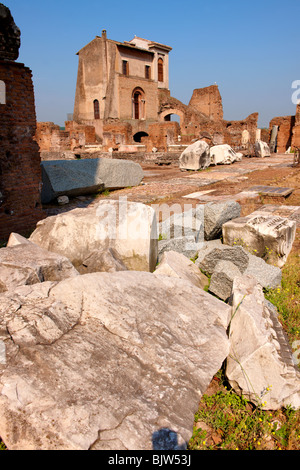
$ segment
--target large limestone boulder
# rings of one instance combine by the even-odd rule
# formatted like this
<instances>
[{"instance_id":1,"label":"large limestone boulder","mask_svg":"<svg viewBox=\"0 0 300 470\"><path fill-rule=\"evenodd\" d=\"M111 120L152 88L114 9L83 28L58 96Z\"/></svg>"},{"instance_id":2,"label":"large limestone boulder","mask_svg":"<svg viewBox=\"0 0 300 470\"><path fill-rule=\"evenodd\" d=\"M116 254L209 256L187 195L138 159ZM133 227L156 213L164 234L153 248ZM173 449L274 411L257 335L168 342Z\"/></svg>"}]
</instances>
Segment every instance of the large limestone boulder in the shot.
<instances>
[{"instance_id":1,"label":"large limestone boulder","mask_svg":"<svg viewBox=\"0 0 300 470\"><path fill-rule=\"evenodd\" d=\"M211 163L212 165L225 164L231 164L237 161L241 161L242 157L240 153L236 153L228 144L225 144L221 145L217 145L210 148L210 153Z\"/></svg>"},{"instance_id":2,"label":"large limestone boulder","mask_svg":"<svg viewBox=\"0 0 300 470\"><path fill-rule=\"evenodd\" d=\"M248 215L250 216L234 219L225 223L222 227L223 243L229 245L241 245L248 251L264 259L268 263L280 267L284 265L291 250L295 238L296 230L296 221L275 216L266 216Z\"/></svg>"},{"instance_id":3,"label":"large limestone boulder","mask_svg":"<svg viewBox=\"0 0 300 470\"><path fill-rule=\"evenodd\" d=\"M60 254L69 258L75 267L80 266L94 251L112 248L116 250L120 259L128 269L142 271L154 271L157 260L157 234L156 213L152 207L139 203L129 202L125 197L118 200L103 200L91 207L81 209L77 208L69 212L46 218L38 223L36 228L30 237L30 240L47 250Z\"/></svg>"},{"instance_id":4,"label":"large limestone boulder","mask_svg":"<svg viewBox=\"0 0 300 470\"><path fill-rule=\"evenodd\" d=\"M17 287L23 285L30 285L47 281L59 281L71 277L79 276L79 274L70 261L66 257L48 251L28 241L29 242L14 245L0 249L0 293L7 291L12 291Z\"/></svg>"},{"instance_id":5,"label":"large limestone boulder","mask_svg":"<svg viewBox=\"0 0 300 470\"><path fill-rule=\"evenodd\" d=\"M204 289L208 285L209 281L208 279L192 261L182 254L174 251L168 251L163 253L162 258L160 263L157 267L154 273L156 275L165 275L179 278L188 280L197 287Z\"/></svg>"},{"instance_id":6,"label":"large limestone boulder","mask_svg":"<svg viewBox=\"0 0 300 470\"><path fill-rule=\"evenodd\" d=\"M180 157L179 161L179 165L180 169L185 170L197 170L204 169L210 166L211 161L210 157L210 153L209 146L205 141L200 140L188 146L183 152Z\"/></svg>"},{"instance_id":7,"label":"large limestone boulder","mask_svg":"<svg viewBox=\"0 0 300 470\"><path fill-rule=\"evenodd\" d=\"M234 280L233 288L232 315L229 332L230 344L230 353L227 359L226 374L233 389L264 409L275 410L287 405L300 409L300 369L294 364L292 352L278 318L277 312L271 304L265 302L262 288L252 276L245 275Z\"/></svg>"},{"instance_id":8,"label":"large limestone boulder","mask_svg":"<svg viewBox=\"0 0 300 470\"><path fill-rule=\"evenodd\" d=\"M220 203L218 202L212 202L204 205L204 236L205 240L211 240L220 237L222 234L222 227L224 223L230 220L240 217L241 212L241 208L240 204L235 201L225 201Z\"/></svg>"},{"instance_id":9,"label":"large limestone boulder","mask_svg":"<svg viewBox=\"0 0 300 470\"><path fill-rule=\"evenodd\" d=\"M2 294L0 306L0 340L3 352L0 362L0 435L10 450L121 450L184 449L193 432L194 413L214 374L219 370L229 351L229 343L226 331L230 317L231 308L186 280L143 272L125 272L88 274L56 283L50 282L17 288L13 294Z\"/></svg>"},{"instance_id":10,"label":"large limestone boulder","mask_svg":"<svg viewBox=\"0 0 300 470\"><path fill-rule=\"evenodd\" d=\"M100 158L96 159L68 160L43 161L41 164L42 168L42 178L43 182L41 198L43 203L47 203L63 195L68 196L76 196L94 193L100 190L109 189L117 189L139 185L144 176L141 166L137 163L124 160Z\"/></svg>"},{"instance_id":11,"label":"large limestone boulder","mask_svg":"<svg viewBox=\"0 0 300 470\"><path fill-rule=\"evenodd\" d=\"M269 157L271 156L270 149L267 143L260 140L258 140L255 142L255 146L254 148L255 152L255 156L260 158Z\"/></svg>"}]
</instances>

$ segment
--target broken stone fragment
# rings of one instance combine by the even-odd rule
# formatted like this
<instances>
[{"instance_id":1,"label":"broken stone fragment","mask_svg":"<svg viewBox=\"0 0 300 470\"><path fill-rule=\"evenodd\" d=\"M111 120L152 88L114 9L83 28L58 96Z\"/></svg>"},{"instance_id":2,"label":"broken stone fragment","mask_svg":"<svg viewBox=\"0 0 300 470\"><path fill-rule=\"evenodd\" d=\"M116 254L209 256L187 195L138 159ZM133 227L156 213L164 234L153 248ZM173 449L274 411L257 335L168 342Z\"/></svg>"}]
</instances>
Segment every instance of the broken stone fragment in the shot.
<instances>
[{"instance_id":1,"label":"broken stone fragment","mask_svg":"<svg viewBox=\"0 0 300 470\"><path fill-rule=\"evenodd\" d=\"M170 251L163 253L162 258L160 263L157 267L154 273L156 275L165 275L179 278L188 280L194 284L197 287L204 289L204 287L208 285L209 281L208 279L191 260L186 257L182 254L178 253L174 251Z\"/></svg>"},{"instance_id":2,"label":"broken stone fragment","mask_svg":"<svg viewBox=\"0 0 300 470\"><path fill-rule=\"evenodd\" d=\"M116 250L120 259L128 269L142 271L154 271L157 260L157 231L156 214L153 208L144 204L131 202L121 198L117 200L102 200L93 206L82 209L77 208L68 212L46 218L38 223L36 229L30 236L30 240L45 249L65 256L72 262L75 267L79 267L94 251L112 248Z\"/></svg>"},{"instance_id":3,"label":"broken stone fragment","mask_svg":"<svg viewBox=\"0 0 300 470\"><path fill-rule=\"evenodd\" d=\"M267 143L260 140L259 140L255 142L255 156L258 157L262 158L271 156L270 149Z\"/></svg>"},{"instance_id":4,"label":"broken stone fragment","mask_svg":"<svg viewBox=\"0 0 300 470\"><path fill-rule=\"evenodd\" d=\"M249 400L267 410L275 410L285 406L289 406L300 409L300 370L294 363L291 349L278 318L276 309L265 302L264 295L261 287L252 276L245 275L235 278L233 285L232 308L232 317L229 330L230 348L230 353L227 359L226 375L235 392L241 394Z\"/></svg>"},{"instance_id":5,"label":"broken stone fragment","mask_svg":"<svg viewBox=\"0 0 300 470\"><path fill-rule=\"evenodd\" d=\"M204 205L197 205L197 207L192 209L177 213L173 214L167 218L163 221L159 223L159 232L163 239L169 240L170 239L184 237L189 237L193 236L196 242L203 241L204 225Z\"/></svg>"},{"instance_id":6,"label":"broken stone fragment","mask_svg":"<svg viewBox=\"0 0 300 470\"><path fill-rule=\"evenodd\" d=\"M165 240L158 240L158 261L160 262L164 252L173 251L177 252L182 254L188 258L195 258L199 249L203 246L203 242L195 242L195 236L189 236L185 237L181 237Z\"/></svg>"},{"instance_id":7,"label":"broken stone fragment","mask_svg":"<svg viewBox=\"0 0 300 470\"><path fill-rule=\"evenodd\" d=\"M255 278L258 283L264 288L275 288L281 285L282 273L280 268L272 265L268 264L262 259L249 253L241 247L237 246L231 247L232 251L228 251L228 245L223 245L220 240L212 240L203 243L203 247L197 252L197 257L195 264L213 276L215 273L217 265L218 267L219 274L214 276L214 281L212 288L215 294L222 298L222 292L218 293L217 286L221 285L221 283L214 282L222 276L220 268L225 266L224 272L224 276L227 277L227 270L225 265L219 263L223 260L235 265L238 269L240 273L248 274ZM233 273L233 269L228 271ZM215 251L216 247L220 250ZM234 279L231 276L231 281Z\"/></svg>"},{"instance_id":8,"label":"broken stone fragment","mask_svg":"<svg viewBox=\"0 0 300 470\"><path fill-rule=\"evenodd\" d=\"M183 152L180 157L179 161L179 165L180 169L185 170L196 170L204 169L210 166L211 161L210 154L209 145L204 141L199 140L188 146Z\"/></svg>"},{"instance_id":9,"label":"broken stone fragment","mask_svg":"<svg viewBox=\"0 0 300 470\"><path fill-rule=\"evenodd\" d=\"M204 236L205 240L211 240L220 237L222 234L222 227L224 223L230 220L240 217L241 208L240 204L235 201L226 201L222 203L212 202L204 205Z\"/></svg>"},{"instance_id":10,"label":"broken stone fragment","mask_svg":"<svg viewBox=\"0 0 300 470\"><path fill-rule=\"evenodd\" d=\"M64 196L59 196L57 199L58 204L61 205L65 205L69 203L69 199L68 196L66 196L62 195Z\"/></svg>"},{"instance_id":11,"label":"broken stone fragment","mask_svg":"<svg viewBox=\"0 0 300 470\"><path fill-rule=\"evenodd\" d=\"M281 286L282 275L282 271L279 267L268 264L263 259L253 255L249 253L249 263L247 268L244 274L250 275L255 278L258 283L264 288L273 289L277 287Z\"/></svg>"},{"instance_id":12,"label":"broken stone fragment","mask_svg":"<svg viewBox=\"0 0 300 470\"><path fill-rule=\"evenodd\" d=\"M27 244L31 243L28 239L24 237L17 233L13 232L10 235L6 246L8 247L23 244Z\"/></svg>"},{"instance_id":13,"label":"broken stone fragment","mask_svg":"<svg viewBox=\"0 0 300 470\"><path fill-rule=\"evenodd\" d=\"M249 255L242 247L238 246L233 247L226 245L220 243L216 245L214 244L207 248L204 244L204 253L202 256L201 248L198 252L198 257L197 264L201 270L211 275L213 274L216 268L217 264L221 261L228 261L234 264L238 269L240 273L244 273L248 266L249 262Z\"/></svg>"},{"instance_id":14,"label":"broken stone fragment","mask_svg":"<svg viewBox=\"0 0 300 470\"><path fill-rule=\"evenodd\" d=\"M231 164L235 162L236 161L240 161L241 159L241 154L237 154L229 145L225 144L221 145L217 145L210 148L210 153L211 163L212 165L225 164Z\"/></svg>"},{"instance_id":15,"label":"broken stone fragment","mask_svg":"<svg viewBox=\"0 0 300 470\"><path fill-rule=\"evenodd\" d=\"M231 261L221 260L216 265L212 274L209 286L209 292L210 292L218 296L222 300L226 301L230 298L232 291L233 282L235 278L241 275L241 273L237 266L233 263Z\"/></svg>"},{"instance_id":16,"label":"broken stone fragment","mask_svg":"<svg viewBox=\"0 0 300 470\"><path fill-rule=\"evenodd\" d=\"M0 248L0 292L11 291L17 287L23 285L30 285L47 281L59 281L66 278L78 276L79 274L70 261L66 257L48 251L30 242L17 244L13 245L12 237L10 247Z\"/></svg>"},{"instance_id":17,"label":"broken stone fragment","mask_svg":"<svg viewBox=\"0 0 300 470\"><path fill-rule=\"evenodd\" d=\"M284 265L291 250L295 238L296 230L296 222L292 220L282 218L277 216L255 215L250 215L246 217L234 219L225 223L222 228L223 238L223 243L230 246L239 245L251 253L264 259L268 263L280 267Z\"/></svg>"}]
</instances>

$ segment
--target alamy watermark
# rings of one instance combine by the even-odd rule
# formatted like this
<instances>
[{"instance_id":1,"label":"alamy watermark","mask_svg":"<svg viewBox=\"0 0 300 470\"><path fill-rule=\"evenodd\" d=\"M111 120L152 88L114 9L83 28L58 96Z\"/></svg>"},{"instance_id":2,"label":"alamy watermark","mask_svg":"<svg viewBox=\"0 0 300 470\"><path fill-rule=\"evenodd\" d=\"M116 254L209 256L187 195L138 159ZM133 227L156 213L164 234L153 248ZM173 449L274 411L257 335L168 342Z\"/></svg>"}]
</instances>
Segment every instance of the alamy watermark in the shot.
<instances>
[{"instance_id":1,"label":"alamy watermark","mask_svg":"<svg viewBox=\"0 0 300 470\"><path fill-rule=\"evenodd\" d=\"M296 105L300 103L300 80L296 80L292 82L291 88L296 90L292 93L292 102L295 106Z\"/></svg>"},{"instance_id":2,"label":"alamy watermark","mask_svg":"<svg viewBox=\"0 0 300 470\"><path fill-rule=\"evenodd\" d=\"M101 240L109 239L114 240L128 240L135 241L159 239L159 238L168 240L172 238L187 237L187 243L191 243L191 237L195 237L195 242L199 243L204 240L204 205L197 205L196 209L192 204L184 204L183 208L180 204L167 205L169 204L155 204L149 205L132 203L127 201L127 197L123 196L118 199L115 204L111 204L111 201L102 203L98 206L96 214L97 218L96 237Z\"/></svg>"},{"instance_id":3,"label":"alamy watermark","mask_svg":"<svg viewBox=\"0 0 300 470\"><path fill-rule=\"evenodd\" d=\"M0 340L0 365L6 365L6 349L4 341Z\"/></svg>"}]
</instances>

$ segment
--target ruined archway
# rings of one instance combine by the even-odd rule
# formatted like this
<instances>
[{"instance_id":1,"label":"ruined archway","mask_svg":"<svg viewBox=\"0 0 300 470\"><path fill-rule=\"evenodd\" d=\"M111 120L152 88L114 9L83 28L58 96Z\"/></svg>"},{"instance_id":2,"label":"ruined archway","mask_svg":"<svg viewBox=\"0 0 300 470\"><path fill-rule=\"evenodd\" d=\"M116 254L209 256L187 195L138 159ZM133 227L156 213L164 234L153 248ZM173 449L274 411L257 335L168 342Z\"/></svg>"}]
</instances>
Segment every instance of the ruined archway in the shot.
<instances>
[{"instance_id":1,"label":"ruined archway","mask_svg":"<svg viewBox=\"0 0 300 470\"><path fill-rule=\"evenodd\" d=\"M170 109L166 109L160 113L159 117L160 121L170 121L172 116L176 115L177 117L177 122L180 121L180 124L181 126L184 121L184 117L185 117L184 113L180 110L175 108L168 108Z\"/></svg>"},{"instance_id":2,"label":"ruined archway","mask_svg":"<svg viewBox=\"0 0 300 470\"><path fill-rule=\"evenodd\" d=\"M181 119L179 115L177 114L172 113L167 115L166 115L164 119L165 122L178 122L180 126L181 120Z\"/></svg>"}]
</instances>

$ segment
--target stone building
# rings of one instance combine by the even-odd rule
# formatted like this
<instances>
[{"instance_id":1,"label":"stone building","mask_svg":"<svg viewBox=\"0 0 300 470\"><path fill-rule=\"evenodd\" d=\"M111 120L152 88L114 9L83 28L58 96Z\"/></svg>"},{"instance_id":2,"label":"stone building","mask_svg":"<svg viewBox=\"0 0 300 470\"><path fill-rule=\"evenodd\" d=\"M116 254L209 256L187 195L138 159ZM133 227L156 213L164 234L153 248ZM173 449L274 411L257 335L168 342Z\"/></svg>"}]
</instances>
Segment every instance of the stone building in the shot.
<instances>
[{"instance_id":1,"label":"stone building","mask_svg":"<svg viewBox=\"0 0 300 470\"><path fill-rule=\"evenodd\" d=\"M198 139L204 139L212 145L229 144L236 150L247 150L255 143L257 127L258 113L254 113L241 121L227 121L223 119L223 109L222 100L218 86L214 85L194 90L188 105L171 96L169 85L169 54L172 48L163 44L135 36L131 41L119 42L107 38L106 30L102 30L102 35L95 38L78 52L78 66L73 121L67 121L65 131L61 129L53 123L38 123L36 138L44 159L45 152L70 150L78 151L96 147L102 152L115 151L120 153L150 152L154 149L160 152L176 152L180 154L188 144Z\"/></svg>"},{"instance_id":2,"label":"stone building","mask_svg":"<svg viewBox=\"0 0 300 470\"><path fill-rule=\"evenodd\" d=\"M31 70L23 64L16 62L19 56L20 38L20 31L15 24L9 9L0 2L0 139L1 143L0 150L0 240L5 239L14 231L25 234L35 228L36 222L44 217L40 204L41 174L39 147L34 139L36 127L36 119L34 93Z\"/></svg>"},{"instance_id":3,"label":"stone building","mask_svg":"<svg viewBox=\"0 0 300 470\"><path fill-rule=\"evenodd\" d=\"M159 99L159 89L168 90L169 82L169 76L168 55L171 50L168 46L136 37L130 41L122 43L108 39L104 29L101 37L98 36L78 52L79 59L74 111L74 121L81 124L93 125L96 130L96 134L101 140L105 135L105 124L111 125L117 120L131 125L134 141L138 141L147 134L149 124L158 121ZM123 136L123 128L120 132Z\"/></svg>"},{"instance_id":4,"label":"stone building","mask_svg":"<svg viewBox=\"0 0 300 470\"><path fill-rule=\"evenodd\" d=\"M227 143L237 149L255 142L258 114L254 113L243 121L223 121L223 112L222 99L217 85L195 89L188 106L170 95L169 84L169 55L171 47L152 41L137 37L128 42L121 43L108 39L104 29L101 37L98 36L78 52L79 60L73 120L80 125L95 126L97 139L103 144L103 150L110 148L121 151L144 150L150 152L154 147L161 151L175 151L197 139L205 137L211 144ZM248 136L247 143L243 144L242 134ZM177 121L172 119L171 115L177 115Z\"/></svg>"}]
</instances>

